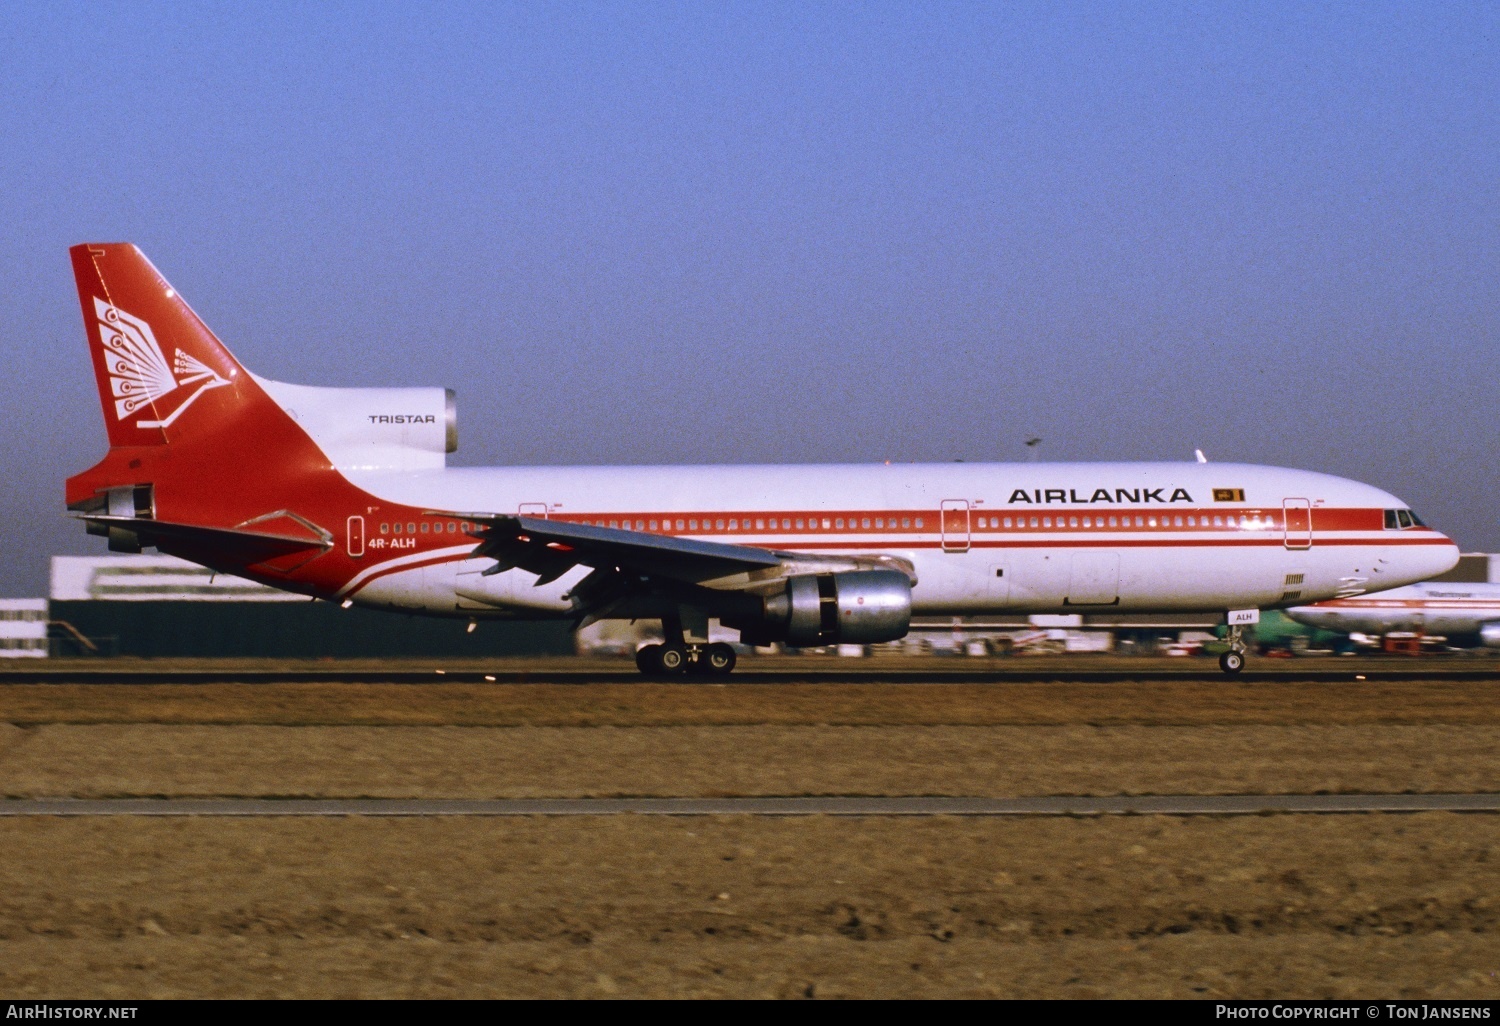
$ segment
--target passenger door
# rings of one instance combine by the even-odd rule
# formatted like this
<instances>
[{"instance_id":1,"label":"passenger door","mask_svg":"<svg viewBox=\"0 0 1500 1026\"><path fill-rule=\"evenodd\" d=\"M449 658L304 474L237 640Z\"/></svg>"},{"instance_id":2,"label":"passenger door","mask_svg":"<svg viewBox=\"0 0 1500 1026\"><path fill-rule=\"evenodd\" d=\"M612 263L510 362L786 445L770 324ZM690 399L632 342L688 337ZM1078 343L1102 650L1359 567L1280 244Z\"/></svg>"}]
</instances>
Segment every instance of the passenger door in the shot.
<instances>
[{"instance_id":1,"label":"passenger door","mask_svg":"<svg viewBox=\"0 0 1500 1026\"><path fill-rule=\"evenodd\" d=\"M1284 548L1291 550L1304 550L1311 547L1312 541L1311 507L1310 500L1303 498L1286 498L1283 503L1284 525Z\"/></svg>"},{"instance_id":2,"label":"passenger door","mask_svg":"<svg viewBox=\"0 0 1500 1026\"><path fill-rule=\"evenodd\" d=\"M943 552L968 552L971 543L970 524L971 513L968 501L960 499L942 500L940 515L941 545Z\"/></svg>"}]
</instances>

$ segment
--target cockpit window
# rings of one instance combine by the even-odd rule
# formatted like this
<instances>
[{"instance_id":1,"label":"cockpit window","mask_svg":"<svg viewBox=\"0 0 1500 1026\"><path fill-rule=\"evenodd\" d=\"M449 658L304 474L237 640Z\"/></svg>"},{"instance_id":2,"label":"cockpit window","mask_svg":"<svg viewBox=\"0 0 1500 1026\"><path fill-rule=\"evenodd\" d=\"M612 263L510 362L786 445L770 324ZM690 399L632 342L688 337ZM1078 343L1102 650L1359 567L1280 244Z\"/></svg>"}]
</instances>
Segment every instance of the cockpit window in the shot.
<instances>
[{"instance_id":1,"label":"cockpit window","mask_svg":"<svg viewBox=\"0 0 1500 1026\"><path fill-rule=\"evenodd\" d=\"M1384 528L1388 530L1395 530L1426 526L1415 513L1407 509L1387 509L1383 511L1384 517Z\"/></svg>"}]
</instances>

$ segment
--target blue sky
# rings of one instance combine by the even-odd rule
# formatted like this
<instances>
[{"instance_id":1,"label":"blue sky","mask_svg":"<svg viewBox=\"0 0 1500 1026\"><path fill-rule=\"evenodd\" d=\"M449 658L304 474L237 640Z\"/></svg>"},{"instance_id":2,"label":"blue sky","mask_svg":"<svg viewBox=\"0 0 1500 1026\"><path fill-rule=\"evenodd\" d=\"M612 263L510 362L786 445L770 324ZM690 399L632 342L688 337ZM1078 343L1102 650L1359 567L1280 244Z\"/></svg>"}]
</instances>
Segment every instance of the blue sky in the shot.
<instances>
[{"instance_id":1,"label":"blue sky","mask_svg":"<svg viewBox=\"0 0 1500 1026\"><path fill-rule=\"evenodd\" d=\"M80 241L136 241L248 367L268 378L322 385L447 385L459 391L460 464L1020 460L1033 433L1049 460L1221 458L1310 468L1390 488L1469 549L1500 549L1494 506L1496 273L1500 258L1500 8L1493 4L431 3L195 4L5 3L0 36L0 394L14 440L2 453L0 594L44 594L48 554L101 550L62 516L62 479L96 461L105 443L65 248Z\"/></svg>"}]
</instances>

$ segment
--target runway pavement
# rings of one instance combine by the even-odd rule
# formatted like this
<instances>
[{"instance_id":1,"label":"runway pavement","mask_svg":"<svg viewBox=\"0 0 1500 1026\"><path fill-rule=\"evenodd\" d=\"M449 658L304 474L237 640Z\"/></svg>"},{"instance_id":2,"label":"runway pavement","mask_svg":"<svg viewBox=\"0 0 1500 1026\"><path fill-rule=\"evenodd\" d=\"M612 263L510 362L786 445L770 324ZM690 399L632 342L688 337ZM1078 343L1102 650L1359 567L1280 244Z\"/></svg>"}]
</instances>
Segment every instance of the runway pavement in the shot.
<instances>
[{"instance_id":1,"label":"runway pavement","mask_svg":"<svg viewBox=\"0 0 1500 1026\"><path fill-rule=\"evenodd\" d=\"M307 817L356 816L404 817L465 816L592 816L615 815L715 816L728 815L785 816L953 816L1250 815L1269 813L1392 813L1438 811L1500 812L1500 793L1439 794L1169 795L1160 796L979 798L975 797L790 797L449 800L386 799L0 799L0 816L284 816Z\"/></svg>"},{"instance_id":2,"label":"runway pavement","mask_svg":"<svg viewBox=\"0 0 1500 1026\"><path fill-rule=\"evenodd\" d=\"M961 660L925 660L921 665L888 667L865 660L801 660L795 667L776 663L743 666L729 677L680 676L656 679L667 684L742 685L800 683L834 680L851 683L1112 683L1122 681L1271 683L1292 681L1314 683L1391 682L1419 680L1500 682L1500 666L1488 661L1438 663L1430 661L1328 668L1326 663L1312 668L1287 660L1268 661L1231 678L1207 660L1167 666L1155 661L1136 666L1115 664L1105 668L1032 664L1014 660L977 666ZM575 665L499 666L492 668L337 667L333 668L242 667L183 668L101 663L62 667L0 668L0 684L218 684L383 683L406 684L463 683L532 684L630 684L646 680L637 671L618 662L581 662Z\"/></svg>"}]
</instances>

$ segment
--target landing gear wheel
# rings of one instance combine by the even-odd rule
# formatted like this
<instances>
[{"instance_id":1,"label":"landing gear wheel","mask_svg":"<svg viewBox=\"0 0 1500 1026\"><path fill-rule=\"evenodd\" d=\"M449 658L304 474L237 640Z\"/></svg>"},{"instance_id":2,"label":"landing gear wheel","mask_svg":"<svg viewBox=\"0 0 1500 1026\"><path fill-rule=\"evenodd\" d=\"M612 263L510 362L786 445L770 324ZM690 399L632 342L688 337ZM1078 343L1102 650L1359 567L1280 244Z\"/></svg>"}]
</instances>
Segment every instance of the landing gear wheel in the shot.
<instances>
[{"instance_id":1,"label":"landing gear wheel","mask_svg":"<svg viewBox=\"0 0 1500 1026\"><path fill-rule=\"evenodd\" d=\"M716 643L707 646L700 658L703 667L706 672L712 675L720 676L729 674L735 667L737 658L733 647L726 643Z\"/></svg>"},{"instance_id":2,"label":"landing gear wheel","mask_svg":"<svg viewBox=\"0 0 1500 1026\"><path fill-rule=\"evenodd\" d=\"M663 645L657 658L657 662L661 673L676 674L681 673L685 670L688 660L687 653L684 648L674 645Z\"/></svg>"},{"instance_id":3,"label":"landing gear wheel","mask_svg":"<svg viewBox=\"0 0 1500 1026\"><path fill-rule=\"evenodd\" d=\"M1222 654L1218 660L1222 671L1228 674L1237 674L1243 669L1245 660L1242 653L1235 651L1230 651Z\"/></svg>"},{"instance_id":4,"label":"landing gear wheel","mask_svg":"<svg viewBox=\"0 0 1500 1026\"><path fill-rule=\"evenodd\" d=\"M660 654L663 645L651 644L637 650L635 659L638 670L646 676L653 676L662 673Z\"/></svg>"}]
</instances>

